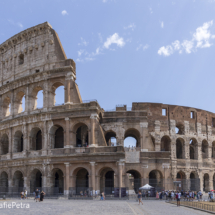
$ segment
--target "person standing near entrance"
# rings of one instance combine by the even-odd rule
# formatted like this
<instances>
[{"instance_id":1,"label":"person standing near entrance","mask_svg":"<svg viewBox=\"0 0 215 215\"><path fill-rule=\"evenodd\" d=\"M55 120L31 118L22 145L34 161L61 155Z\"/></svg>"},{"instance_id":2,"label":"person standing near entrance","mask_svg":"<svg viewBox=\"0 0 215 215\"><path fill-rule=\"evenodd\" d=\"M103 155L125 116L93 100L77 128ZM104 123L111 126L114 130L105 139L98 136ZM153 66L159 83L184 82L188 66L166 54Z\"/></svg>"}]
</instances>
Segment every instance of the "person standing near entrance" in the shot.
<instances>
[{"instance_id":1,"label":"person standing near entrance","mask_svg":"<svg viewBox=\"0 0 215 215\"><path fill-rule=\"evenodd\" d=\"M178 190L176 196L177 202L177 206L180 206L180 202L181 194Z\"/></svg>"},{"instance_id":2,"label":"person standing near entrance","mask_svg":"<svg viewBox=\"0 0 215 215\"><path fill-rule=\"evenodd\" d=\"M138 196L139 206L141 202L143 206L142 198L141 200L142 196L141 191L138 192Z\"/></svg>"},{"instance_id":3,"label":"person standing near entrance","mask_svg":"<svg viewBox=\"0 0 215 215\"><path fill-rule=\"evenodd\" d=\"M38 199L39 202L40 198L39 191L37 188L35 192L36 198L36 203Z\"/></svg>"}]
</instances>

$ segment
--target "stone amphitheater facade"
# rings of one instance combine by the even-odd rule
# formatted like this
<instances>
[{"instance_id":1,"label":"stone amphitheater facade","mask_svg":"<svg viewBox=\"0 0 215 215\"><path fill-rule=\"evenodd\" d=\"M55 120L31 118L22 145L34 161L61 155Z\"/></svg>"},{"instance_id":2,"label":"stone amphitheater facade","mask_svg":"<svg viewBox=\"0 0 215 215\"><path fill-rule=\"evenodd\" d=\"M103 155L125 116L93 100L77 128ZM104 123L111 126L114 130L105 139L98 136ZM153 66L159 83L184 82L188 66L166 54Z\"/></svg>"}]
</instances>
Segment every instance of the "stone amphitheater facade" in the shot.
<instances>
[{"instance_id":1,"label":"stone amphitheater facade","mask_svg":"<svg viewBox=\"0 0 215 215\"><path fill-rule=\"evenodd\" d=\"M58 187L61 193L68 194L69 188L88 187L93 191L102 191L106 188L122 188L137 189L147 183L161 189L191 189L192 180L199 181L198 189L207 191L214 188L215 168L214 160L215 154L215 114L210 112L194 108L156 103L133 103L130 109L125 106L117 106L115 110L109 111L104 111L97 101L82 101L76 81L76 65L74 61L67 58L57 34L49 23L45 22L21 32L0 45L1 60L0 65L0 101L1 105L0 114L0 187L24 187L32 192L36 187ZM55 106L55 91L59 86L64 86L64 104ZM136 148L124 148L124 140L128 137L136 138ZM43 89L43 108L37 109L37 93ZM25 111L22 110L22 100L25 96ZM111 138L116 138L116 145L111 144Z\"/></svg>"}]
</instances>

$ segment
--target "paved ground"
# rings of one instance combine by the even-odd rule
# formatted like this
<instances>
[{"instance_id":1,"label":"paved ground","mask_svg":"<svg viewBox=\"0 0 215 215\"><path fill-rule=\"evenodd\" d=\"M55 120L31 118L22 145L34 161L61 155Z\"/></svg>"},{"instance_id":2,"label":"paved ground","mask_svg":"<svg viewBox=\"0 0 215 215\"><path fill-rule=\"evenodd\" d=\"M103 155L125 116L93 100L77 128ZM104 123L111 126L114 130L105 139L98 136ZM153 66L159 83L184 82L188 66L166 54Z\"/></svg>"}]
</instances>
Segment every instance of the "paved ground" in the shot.
<instances>
[{"instance_id":1,"label":"paved ground","mask_svg":"<svg viewBox=\"0 0 215 215\"><path fill-rule=\"evenodd\" d=\"M25 204L29 204L31 208L15 208L11 209L7 208L1 208L4 202L5 201L0 201L0 215L8 215L12 214L21 215L29 214L27 215L33 215L37 214L42 215L79 215L77 214L86 215L95 215L99 214L110 215L123 215L121 214L130 215L137 215L141 214L148 215L158 215L162 214L169 215L196 215L194 214L204 215L208 214L201 211L191 209L184 207L178 207L174 205L166 203L163 201L152 200L144 201L144 205L138 205L138 203L134 201L108 201L76 200L46 200L43 202L37 202L37 203L32 200L10 200L5 202L8 204L13 202Z\"/></svg>"}]
</instances>

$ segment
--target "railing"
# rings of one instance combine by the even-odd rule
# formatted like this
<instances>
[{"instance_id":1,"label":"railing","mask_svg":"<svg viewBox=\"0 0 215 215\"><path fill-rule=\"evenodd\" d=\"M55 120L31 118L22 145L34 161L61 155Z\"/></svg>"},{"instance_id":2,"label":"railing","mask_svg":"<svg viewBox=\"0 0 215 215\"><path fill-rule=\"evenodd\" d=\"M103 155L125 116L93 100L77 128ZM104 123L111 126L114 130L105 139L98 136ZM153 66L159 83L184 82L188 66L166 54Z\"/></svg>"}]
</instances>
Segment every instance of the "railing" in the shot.
<instances>
[{"instance_id":1,"label":"railing","mask_svg":"<svg viewBox=\"0 0 215 215\"><path fill-rule=\"evenodd\" d=\"M82 103L88 103L93 102L97 102L97 100L95 99L91 99L93 100L82 100Z\"/></svg>"},{"instance_id":2,"label":"railing","mask_svg":"<svg viewBox=\"0 0 215 215\"><path fill-rule=\"evenodd\" d=\"M215 207L214 203L210 203L212 204L203 202L186 201L180 201L180 205L185 206L192 207L198 209L204 210L212 212L215 212ZM178 204L175 202L170 202L170 203L174 204Z\"/></svg>"},{"instance_id":3,"label":"railing","mask_svg":"<svg viewBox=\"0 0 215 215\"><path fill-rule=\"evenodd\" d=\"M65 104L63 103L59 104L55 104L54 106L60 106Z\"/></svg>"}]
</instances>

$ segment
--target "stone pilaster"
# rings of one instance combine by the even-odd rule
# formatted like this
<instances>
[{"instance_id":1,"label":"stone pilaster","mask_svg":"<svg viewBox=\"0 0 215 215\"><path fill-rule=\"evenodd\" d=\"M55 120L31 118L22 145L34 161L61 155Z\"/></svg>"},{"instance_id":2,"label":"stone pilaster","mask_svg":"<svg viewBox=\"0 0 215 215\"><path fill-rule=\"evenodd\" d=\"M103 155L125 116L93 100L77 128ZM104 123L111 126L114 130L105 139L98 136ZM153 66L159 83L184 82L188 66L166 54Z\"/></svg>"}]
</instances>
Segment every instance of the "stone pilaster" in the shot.
<instances>
[{"instance_id":1,"label":"stone pilaster","mask_svg":"<svg viewBox=\"0 0 215 215\"><path fill-rule=\"evenodd\" d=\"M91 126L91 138L90 145L88 146L93 147L97 146L95 140L95 125L98 118L98 115L96 114L91 114L90 118Z\"/></svg>"},{"instance_id":2,"label":"stone pilaster","mask_svg":"<svg viewBox=\"0 0 215 215\"><path fill-rule=\"evenodd\" d=\"M95 175L95 164L97 163L93 162L90 162L91 168L91 176L92 190L94 195L96 189L95 178L96 180Z\"/></svg>"},{"instance_id":3,"label":"stone pilaster","mask_svg":"<svg viewBox=\"0 0 215 215\"><path fill-rule=\"evenodd\" d=\"M68 163L64 163L66 167L66 178L65 182L66 182L64 190L64 194L67 195L69 194L70 180L70 163L66 162Z\"/></svg>"},{"instance_id":4,"label":"stone pilaster","mask_svg":"<svg viewBox=\"0 0 215 215\"><path fill-rule=\"evenodd\" d=\"M65 144L64 148L70 148L70 121L69 117L67 117L65 118L66 124L66 136L65 134L66 138L66 142L65 140L66 146Z\"/></svg>"}]
</instances>

